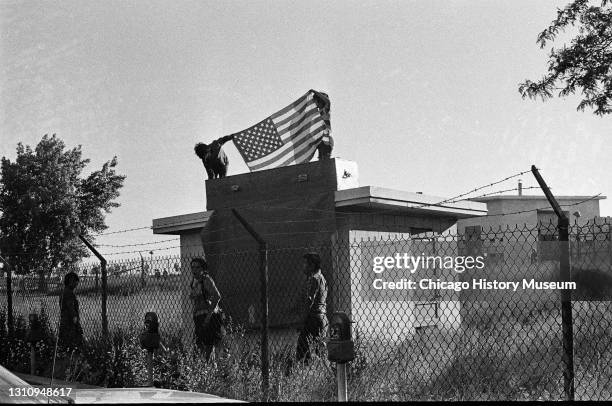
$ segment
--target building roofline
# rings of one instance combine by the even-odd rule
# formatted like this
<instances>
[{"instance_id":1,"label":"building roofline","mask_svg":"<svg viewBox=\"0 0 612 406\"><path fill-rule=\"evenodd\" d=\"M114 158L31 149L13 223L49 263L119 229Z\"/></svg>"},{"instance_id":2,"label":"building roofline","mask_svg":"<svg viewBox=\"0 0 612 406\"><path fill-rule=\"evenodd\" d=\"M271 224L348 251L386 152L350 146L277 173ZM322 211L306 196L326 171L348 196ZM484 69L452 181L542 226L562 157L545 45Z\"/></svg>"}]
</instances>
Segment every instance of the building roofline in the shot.
<instances>
[{"instance_id":1,"label":"building roofline","mask_svg":"<svg viewBox=\"0 0 612 406\"><path fill-rule=\"evenodd\" d=\"M452 203L438 203L448 199L447 198L422 194L418 193L370 186L363 186L363 187L341 190L335 192L335 202L336 208L349 207L361 207L379 209L385 209L409 212L416 214L426 214L441 215L449 217L462 218L487 215L487 211L486 204L478 202L468 201L463 201Z\"/></svg>"},{"instance_id":2,"label":"building roofline","mask_svg":"<svg viewBox=\"0 0 612 406\"><path fill-rule=\"evenodd\" d=\"M153 219L152 224L153 234L165 234L178 235L182 234L186 231L200 229L204 227L214 211L205 211L203 212L191 213L187 214Z\"/></svg>"}]
</instances>

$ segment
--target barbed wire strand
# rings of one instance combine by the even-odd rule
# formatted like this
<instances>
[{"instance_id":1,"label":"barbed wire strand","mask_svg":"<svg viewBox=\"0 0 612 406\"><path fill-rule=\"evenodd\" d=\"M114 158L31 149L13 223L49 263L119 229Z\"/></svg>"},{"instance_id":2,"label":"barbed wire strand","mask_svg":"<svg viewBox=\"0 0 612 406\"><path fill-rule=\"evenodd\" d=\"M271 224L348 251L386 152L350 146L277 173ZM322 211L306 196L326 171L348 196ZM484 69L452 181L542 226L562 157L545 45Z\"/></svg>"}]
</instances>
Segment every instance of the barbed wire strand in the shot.
<instances>
[{"instance_id":1,"label":"barbed wire strand","mask_svg":"<svg viewBox=\"0 0 612 406\"><path fill-rule=\"evenodd\" d=\"M424 203L421 207L433 206L443 204L475 192L504 182L527 173L531 170L527 170L505 177L500 180L484 185L475 188L469 191L453 197L441 201L436 203ZM232 207L235 209L240 209L259 208L267 202L280 200L284 200L284 198L275 198L273 199L268 199L241 206ZM141 227L138 227L114 231L115 232L99 233L94 235L94 237L122 233L145 229L150 229L155 228L152 226L145 226ZM167 227L184 224L185 220L177 221L177 222L158 224L158 227ZM341 215L349 215L353 213L336 210L322 210L324 211ZM387 209L377 212L370 212L370 214L378 214L393 211L393 209ZM326 194L330 192L326 191L324 192L319 192L316 194ZM267 206L270 207L280 207L278 206ZM420 206L416 206L412 208L417 208Z\"/></svg>"}]
</instances>

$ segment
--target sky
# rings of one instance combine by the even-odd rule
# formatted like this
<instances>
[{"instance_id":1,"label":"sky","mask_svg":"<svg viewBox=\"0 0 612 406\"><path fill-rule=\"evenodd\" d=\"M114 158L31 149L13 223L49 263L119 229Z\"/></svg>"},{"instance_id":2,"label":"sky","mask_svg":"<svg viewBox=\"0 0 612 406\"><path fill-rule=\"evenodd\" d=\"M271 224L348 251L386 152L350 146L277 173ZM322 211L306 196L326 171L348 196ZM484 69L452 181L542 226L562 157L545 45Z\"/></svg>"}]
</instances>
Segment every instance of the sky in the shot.
<instances>
[{"instance_id":1,"label":"sky","mask_svg":"<svg viewBox=\"0 0 612 406\"><path fill-rule=\"evenodd\" d=\"M119 171L127 176L117 209L107 216L108 232L151 225L152 219L206 210L204 168L193 152L193 145L245 129L294 101L311 88L330 95L332 133L335 143L333 156L356 161L361 184L451 197L536 166L556 195L593 195L600 193L610 198L600 202L601 215L612 215L611 153L612 117L596 117L589 111L577 112L578 96L544 102L521 99L517 85L525 79L537 79L545 73L549 48L540 49L535 39L567 1L540 0L322 1L133 1L0 1L0 155L14 160L17 142L35 146L45 134L57 134L70 148L81 144L84 156L92 160L87 174L117 155ZM155 235L148 229L97 237L97 244L118 245L166 241L175 236ZM159 255L177 253L178 240L146 246L100 249L114 259L138 254L109 255L129 250L153 249ZM229 175L249 172L232 142L223 147L230 159ZM516 187L516 179L479 193ZM522 176L525 187L538 185L529 173Z\"/></svg>"}]
</instances>

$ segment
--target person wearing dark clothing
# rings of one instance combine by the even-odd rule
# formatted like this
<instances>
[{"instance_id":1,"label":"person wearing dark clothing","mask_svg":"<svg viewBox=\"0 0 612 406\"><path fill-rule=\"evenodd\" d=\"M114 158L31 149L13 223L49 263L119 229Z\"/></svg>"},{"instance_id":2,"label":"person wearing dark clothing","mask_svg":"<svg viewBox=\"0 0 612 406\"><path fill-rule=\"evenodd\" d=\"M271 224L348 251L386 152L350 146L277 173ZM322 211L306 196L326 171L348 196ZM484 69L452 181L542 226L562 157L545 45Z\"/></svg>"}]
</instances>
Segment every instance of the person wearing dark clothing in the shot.
<instances>
[{"instance_id":1,"label":"person wearing dark clothing","mask_svg":"<svg viewBox=\"0 0 612 406\"><path fill-rule=\"evenodd\" d=\"M217 353L225 335L223 313L219 305L221 297L214 281L209 274L207 262L201 258L194 258L191 263L192 272L193 276L191 297L193 301L193 314L196 340L196 344L200 350L204 352L206 360L209 361L213 352L213 347Z\"/></svg>"},{"instance_id":2,"label":"person wearing dark clothing","mask_svg":"<svg viewBox=\"0 0 612 406\"><path fill-rule=\"evenodd\" d=\"M226 176L229 163L227 156L222 149L222 145L228 141L232 140L235 137L232 135L228 135L215 140L209 145L202 143L197 143L194 149L195 153L202 161L208 175L208 179L221 178Z\"/></svg>"},{"instance_id":3,"label":"person wearing dark clothing","mask_svg":"<svg viewBox=\"0 0 612 406\"><path fill-rule=\"evenodd\" d=\"M334 144L333 139L331 136L331 128L330 115L331 105L329 97L326 93L311 90L313 93L313 98L324 122L325 128L323 132L323 136L317 148L319 154L318 157L319 160L330 159Z\"/></svg>"},{"instance_id":4,"label":"person wearing dark clothing","mask_svg":"<svg viewBox=\"0 0 612 406\"><path fill-rule=\"evenodd\" d=\"M310 344L315 343L315 353L319 354L319 346L317 342L327 335L328 323L326 312L326 303L328 290L327 283L321 272L319 255L315 253L309 253L304 255L304 272L308 278L307 284L306 311L303 325L298 338L296 357L297 361L306 362L311 358L311 351Z\"/></svg>"},{"instance_id":5,"label":"person wearing dark clothing","mask_svg":"<svg viewBox=\"0 0 612 406\"><path fill-rule=\"evenodd\" d=\"M70 272L64 276L64 288L60 300L60 322L58 338L58 344L70 352L80 350L83 343L83 331L80 323L79 310L79 304L74 292L79 282L78 274Z\"/></svg>"}]
</instances>

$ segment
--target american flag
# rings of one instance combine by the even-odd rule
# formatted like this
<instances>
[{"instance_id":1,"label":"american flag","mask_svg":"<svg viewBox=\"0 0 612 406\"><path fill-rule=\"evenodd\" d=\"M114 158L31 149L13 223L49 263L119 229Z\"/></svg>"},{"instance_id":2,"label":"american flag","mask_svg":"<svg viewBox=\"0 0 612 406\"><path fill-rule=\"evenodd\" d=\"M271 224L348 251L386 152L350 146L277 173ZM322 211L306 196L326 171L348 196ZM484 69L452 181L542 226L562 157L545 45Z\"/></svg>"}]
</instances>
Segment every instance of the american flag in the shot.
<instances>
[{"instance_id":1,"label":"american flag","mask_svg":"<svg viewBox=\"0 0 612 406\"><path fill-rule=\"evenodd\" d=\"M329 136L329 130L314 100L314 91L311 90L293 103L253 126L234 135L234 143L251 171L268 169L307 162L311 160L319 144L325 136Z\"/></svg>"}]
</instances>

